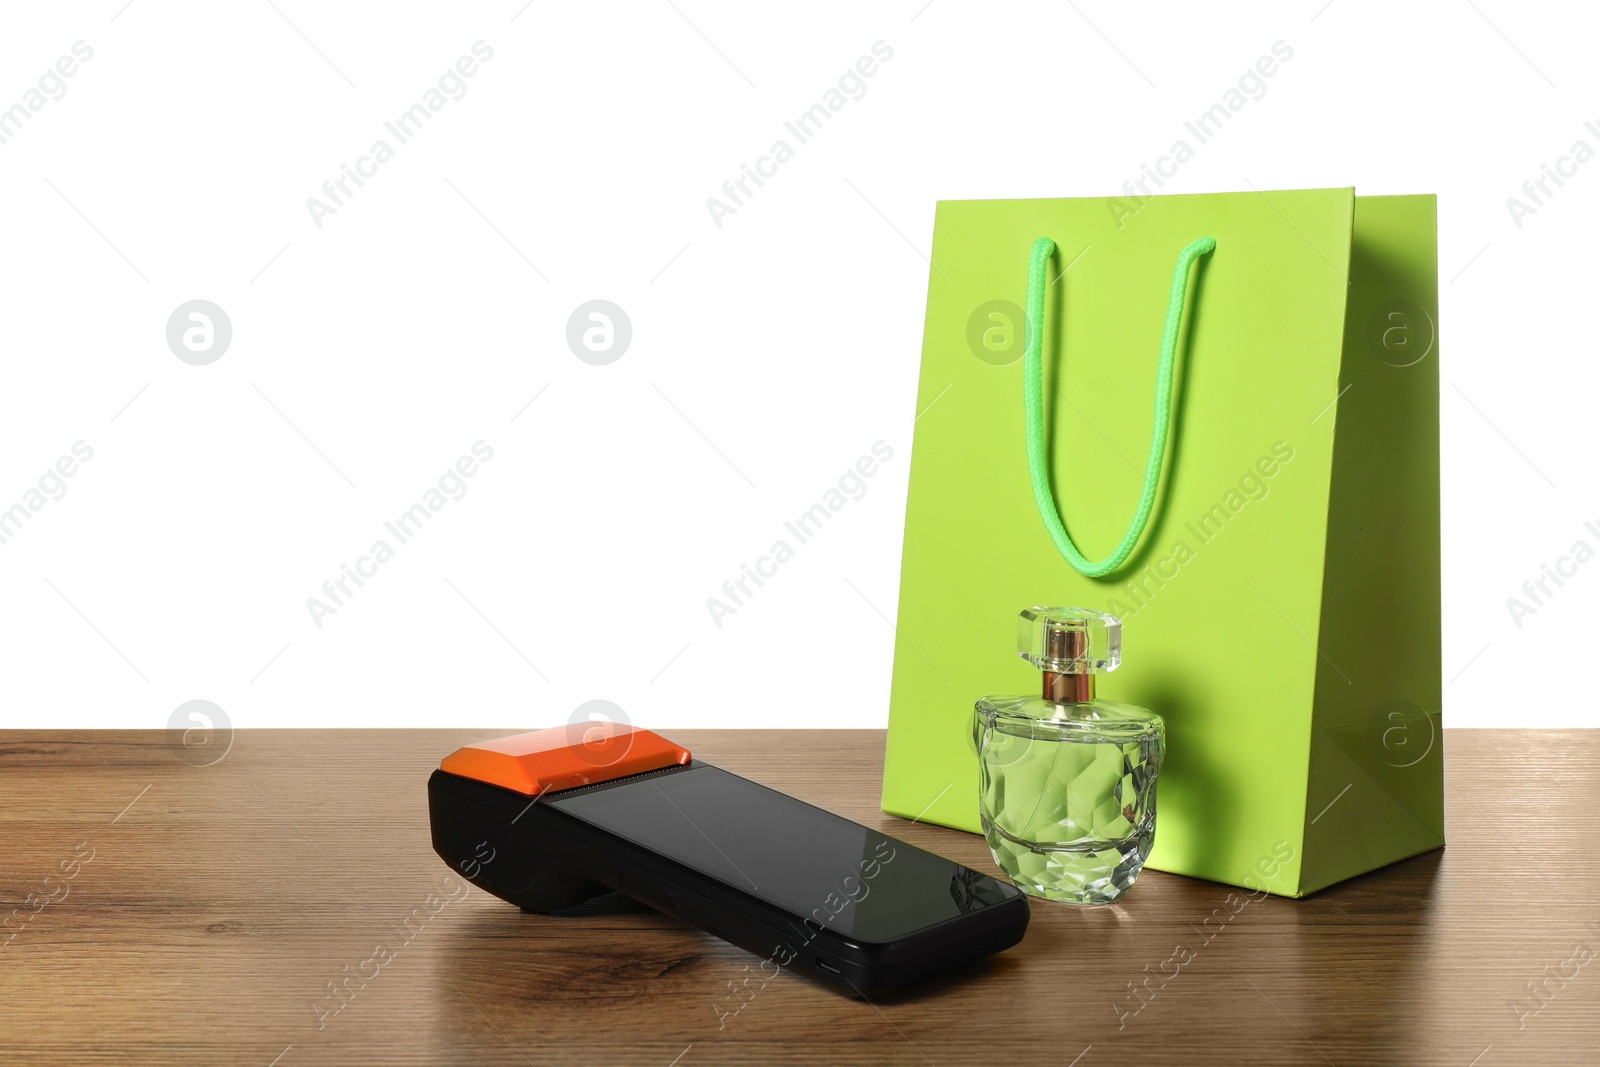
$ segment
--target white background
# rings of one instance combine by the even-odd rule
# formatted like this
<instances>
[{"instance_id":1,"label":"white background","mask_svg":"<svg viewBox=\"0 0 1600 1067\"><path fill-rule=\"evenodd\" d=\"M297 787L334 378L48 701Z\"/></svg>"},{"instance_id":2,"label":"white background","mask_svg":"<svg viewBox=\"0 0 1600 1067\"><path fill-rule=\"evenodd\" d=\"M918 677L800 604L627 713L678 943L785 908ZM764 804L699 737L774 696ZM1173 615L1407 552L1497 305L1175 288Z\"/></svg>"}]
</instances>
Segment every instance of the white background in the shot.
<instances>
[{"instance_id":1,"label":"white background","mask_svg":"<svg viewBox=\"0 0 1600 1067\"><path fill-rule=\"evenodd\" d=\"M1600 149L1594 13L1493 0L1453 3L961 5L950 0L788 6L655 0L630 4L333 5L103 0L7 8L0 38L0 108L16 103L80 39L94 54L0 151L0 295L6 371L0 397L0 508L16 502L79 439L95 454L0 552L5 726L162 726L182 701L214 700L237 726L552 725L592 698L615 701L637 723L665 726L882 726L886 720L902 521L934 202L938 199L1114 195L1280 39L1294 56L1166 188L1178 192L1354 185L1363 193L1438 192L1440 209L1446 722L1451 725L1596 725L1592 672L1600 563L1587 564L1519 628L1505 602L1600 522L1593 472L1598 160L1585 166L1519 227L1505 202L1581 138ZM895 450L867 488L720 629L705 604L880 439ZM319 628L305 605L479 439L495 453L439 515ZM494 58L319 229L305 205L447 71L481 39ZM705 205L880 40L894 52L831 122L719 228ZM208 367L181 363L165 343L168 315L196 297L227 310L232 346ZM568 315L595 297L625 308L634 339L618 362L593 367L567 349Z\"/></svg>"}]
</instances>

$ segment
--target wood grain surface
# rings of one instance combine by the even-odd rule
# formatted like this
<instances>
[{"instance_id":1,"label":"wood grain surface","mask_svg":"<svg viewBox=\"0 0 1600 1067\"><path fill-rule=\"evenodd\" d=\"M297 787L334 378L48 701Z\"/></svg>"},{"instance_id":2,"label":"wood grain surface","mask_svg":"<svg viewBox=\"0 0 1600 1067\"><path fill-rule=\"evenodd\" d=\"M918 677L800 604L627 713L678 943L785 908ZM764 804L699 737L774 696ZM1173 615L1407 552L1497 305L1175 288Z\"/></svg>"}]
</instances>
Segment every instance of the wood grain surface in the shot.
<instances>
[{"instance_id":1,"label":"wood grain surface","mask_svg":"<svg viewBox=\"0 0 1600 1067\"><path fill-rule=\"evenodd\" d=\"M0 1037L3 1064L637 1064L690 1067L706 1064L1184 1064L1476 1065L1600 1063L1600 869L1595 842L1600 731L1446 731L1448 847L1300 900L1248 899L1232 888L1149 871L1119 905L1091 910L1037 901L1024 943L968 972L869 1005L786 973L760 986L757 958L615 895L555 917L525 914L457 880L429 847L425 781L441 757L462 743L517 731L485 729L403 731L239 731L220 762L195 767L163 732L0 732L0 824L6 859L0 889L10 921L0 935L5 1012ZM663 731L702 758L972 866L996 872L981 838L879 814L882 731ZM341 998L328 989L355 973Z\"/></svg>"}]
</instances>

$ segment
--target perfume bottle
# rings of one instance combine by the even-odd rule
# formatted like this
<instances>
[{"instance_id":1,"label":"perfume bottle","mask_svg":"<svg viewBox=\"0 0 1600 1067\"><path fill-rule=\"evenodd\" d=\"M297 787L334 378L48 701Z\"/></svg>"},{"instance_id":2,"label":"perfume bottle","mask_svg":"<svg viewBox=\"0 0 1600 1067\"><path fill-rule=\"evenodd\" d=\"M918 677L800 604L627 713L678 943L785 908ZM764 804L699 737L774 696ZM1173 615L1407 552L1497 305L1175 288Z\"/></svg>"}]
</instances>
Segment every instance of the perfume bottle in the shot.
<instances>
[{"instance_id":1,"label":"perfume bottle","mask_svg":"<svg viewBox=\"0 0 1600 1067\"><path fill-rule=\"evenodd\" d=\"M1083 904L1108 904L1120 898L1140 874L1154 841L1157 777L1165 751L1163 719L1146 709L1095 698L1095 675L1116 669L1120 662L1120 619L1087 609L1034 607L1019 613L1018 655L1042 671L1042 696L990 696L975 702L974 736L980 763L980 811L983 830L995 859L1017 887L1030 895Z\"/></svg>"}]
</instances>

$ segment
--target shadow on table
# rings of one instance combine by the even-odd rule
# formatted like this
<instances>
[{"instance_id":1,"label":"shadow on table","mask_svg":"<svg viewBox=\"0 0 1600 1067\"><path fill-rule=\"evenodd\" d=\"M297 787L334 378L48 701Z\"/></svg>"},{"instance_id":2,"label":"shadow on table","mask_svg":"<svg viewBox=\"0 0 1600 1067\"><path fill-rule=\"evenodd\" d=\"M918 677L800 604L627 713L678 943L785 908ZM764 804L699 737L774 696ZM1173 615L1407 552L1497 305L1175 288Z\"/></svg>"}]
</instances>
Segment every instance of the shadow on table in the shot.
<instances>
[{"instance_id":1,"label":"shadow on table","mask_svg":"<svg viewBox=\"0 0 1600 1067\"><path fill-rule=\"evenodd\" d=\"M1034 948L1047 955L1071 955L1072 969L1036 961L1029 989L1073 995L1092 1022L1084 1037L1120 1055L1151 1053L1157 1063L1172 1060L1171 1049L1237 1051L1241 1033L1260 1038L1265 1062L1321 1061L1375 1063L1431 1061L1448 1035L1438 1033L1436 1003L1443 987L1442 933L1434 922L1440 905L1443 854L1436 850L1353 879L1299 900L1276 897L1252 898L1243 889L1157 873L1147 875L1120 904L1040 924L1045 937Z\"/></svg>"}]
</instances>

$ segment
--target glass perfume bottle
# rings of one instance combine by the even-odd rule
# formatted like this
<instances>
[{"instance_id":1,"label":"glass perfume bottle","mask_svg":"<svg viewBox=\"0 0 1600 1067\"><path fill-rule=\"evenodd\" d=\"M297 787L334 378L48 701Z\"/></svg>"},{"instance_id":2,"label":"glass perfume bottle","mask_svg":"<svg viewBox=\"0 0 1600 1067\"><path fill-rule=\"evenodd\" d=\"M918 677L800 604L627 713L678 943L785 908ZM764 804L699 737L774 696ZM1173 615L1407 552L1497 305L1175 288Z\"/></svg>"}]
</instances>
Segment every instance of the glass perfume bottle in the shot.
<instances>
[{"instance_id":1,"label":"glass perfume bottle","mask_svg":"<svg viewBox=\"0 0 1600 1067\"><path fill-rule=\"evenodd\" d=\"M983 831L996 861L1017 887L1034 896L1083 904L1108 904L1123 896L1142 870L1154 840L1157 778L1164 754L1164 720L1146 709L1095 698L1095 675L1116 669L1120 663L1120 619L1087 609L1034 607L1019 613L1018 655L1042 671L1042 696L986 696L975 704L974 734L980 765L980 812Z\"/></svg>"}]
</instances>

